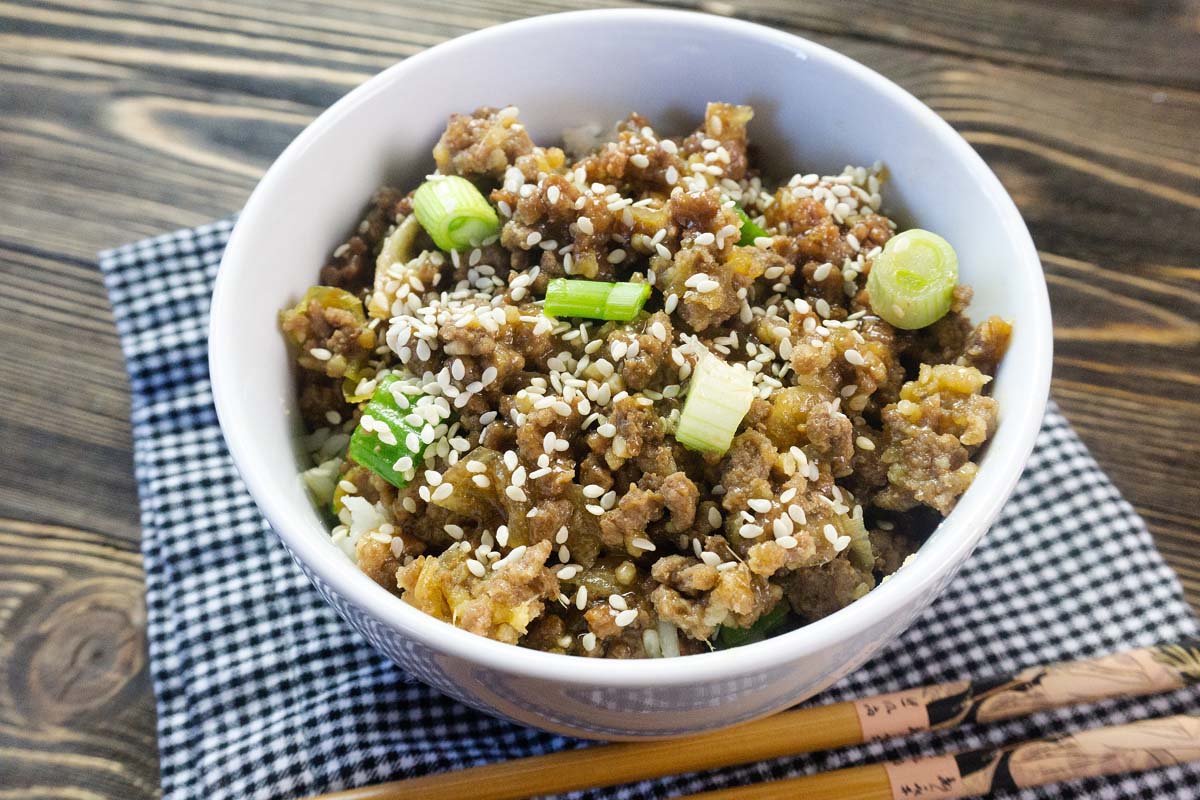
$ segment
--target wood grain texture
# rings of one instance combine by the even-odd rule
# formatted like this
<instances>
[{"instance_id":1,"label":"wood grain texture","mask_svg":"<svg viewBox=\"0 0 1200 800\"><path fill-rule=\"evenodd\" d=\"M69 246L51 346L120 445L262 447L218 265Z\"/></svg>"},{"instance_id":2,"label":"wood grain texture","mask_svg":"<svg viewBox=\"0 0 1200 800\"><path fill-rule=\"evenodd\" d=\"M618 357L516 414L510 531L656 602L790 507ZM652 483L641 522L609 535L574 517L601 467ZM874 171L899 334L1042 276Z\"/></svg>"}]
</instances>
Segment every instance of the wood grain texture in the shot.
<instances>
[{"instance_id":1,"label":"wood grain texture","mask_svg":"<svg viewBox=\"0 0 1200 800\"><path fill-rule=\"evenodd\" d=\"M93 254L99 249L164 230L203 223L239 209L261 172L305 124L346 91L393 62L453 36L518 17L586 6L573 0L439 2L212 0L52 0L0 3L0 394L0 434L5 445L0 496L0 797L143 798L157 794L153 703L146 673L135 484L132 479L127 380ZM1090 0L1069 4L976 0L755 0L748 2L674 0L662 4L748 18L806 35L872 66L919 96L958 128L993 167L1021 208L1042 254L1054 306L1056 333L1055 397L1128 499L1141 512L1195 604L1200 600L1200 312L1200 0Z\"/></svg>"}]
</instances>

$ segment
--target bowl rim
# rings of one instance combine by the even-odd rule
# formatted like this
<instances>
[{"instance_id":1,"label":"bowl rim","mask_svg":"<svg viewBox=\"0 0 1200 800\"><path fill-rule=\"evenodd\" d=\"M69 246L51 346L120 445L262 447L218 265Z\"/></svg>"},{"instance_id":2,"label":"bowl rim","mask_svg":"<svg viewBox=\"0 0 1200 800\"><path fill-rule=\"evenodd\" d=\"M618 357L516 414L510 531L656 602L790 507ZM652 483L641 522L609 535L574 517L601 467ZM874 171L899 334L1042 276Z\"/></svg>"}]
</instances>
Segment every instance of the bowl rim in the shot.
<instances>
[{"instance_id":1,"label":"bowl rim","mask_svg":"<svg viewBox=\"0 0 1200 800\"><path fill-rule=\"evenodd\" d=\"M400 61L356 87L313 120L271 165L250 196L229 239L215 282L209 328L209 365L213 397L222 431L236 466L257 505L296 559L346 600L395 631L441 653L509 674L567 684L622 688L682 686L772 670L827 649L885 621L898 610L928 601L935 583L959 568L997 517L1019 479L1038 435L1049 391L1052 356L1052 333L1048 295L1038 253L1015 204L986 163L945 120L897 84L849 57L799 36L742 20L694 12L664 9L602 9L558 13L512 21L454 38ZM956 507L921 546L910 564L859 600L825 618L764 641L735 648L668 659L609 660L555 654L513 646L473 634L423 613L379 586L348 559L334 559L305 529L311 508L295 509L267 491L259 473L272 467L251 446L254 430L250 414L242 408L236 380L225 371L220 354L238 346L229 309L233 301L233 270L259 219L270 213L268 200L280 178L302 158L308 146L349 112L422 63L453 57L479 44L508 36L599 23L683 26L790 48L845 73L850 80L868 85L906 108L977 181L999 212L998 220L1021 258L1010 268L1023 273L1032 290L1024 325L1032 329L1032 357L1021 402L1000 410L1008 425L989 445L994 456Z\"/></svg>"}]
</instances>

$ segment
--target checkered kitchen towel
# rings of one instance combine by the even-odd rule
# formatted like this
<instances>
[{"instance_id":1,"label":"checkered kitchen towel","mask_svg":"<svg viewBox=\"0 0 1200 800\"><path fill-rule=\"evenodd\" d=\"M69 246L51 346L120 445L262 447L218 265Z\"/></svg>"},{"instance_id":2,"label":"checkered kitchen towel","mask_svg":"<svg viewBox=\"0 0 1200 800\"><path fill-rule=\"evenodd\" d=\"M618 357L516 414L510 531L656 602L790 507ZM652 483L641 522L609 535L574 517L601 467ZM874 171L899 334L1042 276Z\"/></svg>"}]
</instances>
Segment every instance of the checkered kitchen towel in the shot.
<instances>
[{"instance_id":1,"label":"checkered kitchen towel","mask_svg":"<svg viewBox=\"0 0 1200 800\"><path fill-rule=\"evenodd\" d=\"M224 446L212 402L206 362L207 311L214 278L231 220L130 244L99 256L130 373L136 470L141 502L151 664L158 706L162 780L165 800L290 798L584 745L486 716L422 685L378 654L327 607L290 559L246 492ZM819 698L823 702L1155 643L1198 630L1175 577L1158 555L1142 522L1117 492L1053 406L1025 475L1001 518L965 568L919 622L883 653ZM1200 686L1168 695L1043 713L1031 718L616 788L576 794L581 798L659 798L889 758L980 746L1197 709ZM1084 781L1019 794L1019 798L1195 798L1200 786L1200 767L1176 767L1136 776Z\"/></svg>"}]
</instances>

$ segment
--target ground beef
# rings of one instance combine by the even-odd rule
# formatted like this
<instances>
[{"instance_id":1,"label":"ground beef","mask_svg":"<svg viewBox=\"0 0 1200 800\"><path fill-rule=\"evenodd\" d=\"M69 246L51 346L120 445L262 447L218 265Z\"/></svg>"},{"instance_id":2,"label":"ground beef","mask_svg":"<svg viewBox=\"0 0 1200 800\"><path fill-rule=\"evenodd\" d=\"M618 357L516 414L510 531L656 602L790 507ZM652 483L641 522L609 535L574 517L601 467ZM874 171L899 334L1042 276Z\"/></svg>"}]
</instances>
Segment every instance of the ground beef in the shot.
<instances>
[{"instance_id":1,"label":"ground beef","mask_svg":"<svg viewBox=\"0 0 1200 800\"><path fill-rule=\"evenodd\" d=\"M909 363L922 364L936 364L952 362L965 351L973 329L969 319L961 314L952 311L927 328L914 332L905 332L900 341L903 356Z\"/></svg>"},{"instance_id":2,"label":"ground beef","mask_svg":"<svg viewBox=\"0 0 1200 800\"><path fill-rule=\"evenodd\" d=\"M749 499L755 497L770 497L775 494L767 478L779 455L770 439L758 431L750 430L736 436L722 463L720 482L726 489L721 505L726 511L735 513L745 510Z\"/></svg>"},{"instance_id":3,"label":"ground beef","mask_svg":"<svg viewBox=\"0 0 1200 800\"><path fill-rule=\"evenodd\" d=\"M334 251L333 255L320 272L320 283L327 286L334 286L356 293L371 284L374 276L374 260L380 241L391 226L411 210L411 200L396 189L385 187L378 190L372 199L371 205L352 236Z\"/></svg>"},{"instance_id":4,"label":"ground beef","mask_svg":"<svg viewBox=\"0 0 1200 800\"><path fill-rule=\"evenodd\" d=\"M884 431L890 442L880 459L888 467L888 487L875 498L876 504L885 509L908 510L921 503L948 515L958 497L970 486L978 467L970 458L971 452L991 434L996 424L996 402L978 393L988 379L975 368L942 364L932 367L923 364L919 380L904 385L899 402L883 411Z\"/></svg>"},{"instance_id":5,"label":"ground beef","mask_svg":"<svg viewBox=\"0 0 1200 800\"><path fill-rule=\"evenodd\" d=\"M635 458L651 448L661 446L663 439L661 418L654 410L653 405L641 403L637 397L629 396L613 404L612 422L617 430L612 441L612 453L619 459Z\"/></svg>"},{"instance_id":6,"label":"ground beef","mask_svg":"<svg viewBox=\"0 0 1200 800\"><path fill-rule=\"evenodd\" d=\"M327 378L323 374L308 370L302 370L298 376L299 387L298 402L299 410L306 426L310 430L330 426L353 417L355 408L345 400L341 380Z\"/></svg>"},{"instance_id":7,"label":"ground beef","mask_svg":"<svg viewBox=\"0 0 1200 800\"><path fill-rule=\"evenodd\" d=\"M848 559L838 558L823 565L799 570L789 574L784 580L786 594L792 608L807 621L815 621L839 610L867 592L874 586L873 576L855 567Z\"/></svg>"},{"instance_id":8,"label":"ground beef","mask_svg":"<svg viewBox=\"0 0 1200 800\"><path fill-rule=\"evenodd\" d=\"M359 538L355 546L355 559L360 569L377 583L390 591L395 591L397 587L396 572L401 567L401 562L392 546L392 535L367 534Z\"/></svg>"},{"instance_id":9,"label":"ground beef","mask_svg":"<svg viewBox=\"0 0 1200 800\"><path fill-rule=\"evenodd\" d=\"M674 338L674 329L667 314L659 312L650 316L639 326L642 332L631 338L627 335L611 334L608 341L611 350L613 339L619 339L626 347L627 352L631 340L637 343L636 355L626 356L622 359L621 376L629 390L638 391L658 384L659 375L665 369L669 369L668 353L670 349L670 343Z\"/></svg>"},{"instance_id":10,"label":"ground beef","mask_svg":"<svg viewBox=\"0 0 1200 800\"><path fill-rule=\"evenodd\" d=\"M848 417L830 403L816 403L808 414L804 428L805 434L815 453L821 460L829 464L834 476L843 477L852 473L852 461L855 450L855 434L853 425Z\"/></svg>"},{"instance_id":11,"label":"ground beef","mask_svg":"<svg viewBox=\"0 0 1200 800\"><path fill-rule=\"evenodd\" d=\"M727 624L737 627L747 627L775 606L781 594L780 590L761 577L753 574L745 564L738 563L732 568L719 571L695 559L684 556L669 556L657 561L651 575L661 584L652 592L651 599L659 616L671 622L693 638L708 641L719 625Z\"/></svg>"},{"instance_id":12,"label":"ground beef","mask_svg":"<svg viewBox=\"0 0 1200 800\"><path fill-rule=\"evenodd\" d=\"M301 367L321 372L333 379L351 375L366 362L376 344L375 331L367 323L362 312L356 314L344 308L332 305L324 305L314 297L302 308L285 313L281 325L286 335L302 350L297 362ZM313 350L326 352L320 356L314 354Z\"/></svg>"},{"instance_id":13,"label":"ground beef","mask_svg":"<svg viewBox=\"0 0 1200 800\"><path fill-rule=\"evenodd\" d=\"M561 616L551 613L544 613L529 625L527 636L521 642L522 646L546 652L567 653L574 643L574 639L568 631L566 623Z\"/></svg>"},{"instance_id":14,"label":"ground beef","mask_svg":"<svg viewBox=\"0 0 1200 800\"><path fill-rule=\"evenodd\" d=\"M516 162L519 157L531 154L534 148L532 140L511 109L500 110L484 107L469 115L453 114L444 132L432 151L439 172L467 177L490 177L498 180L503 179L505 170Z\"/></svg>"},{"instance_id":15,"label":"ground beef","mask_svg":"<svg viewBox=\"0 0 1200 800\"><path fill-rule=\"evenodd\" d=\"M624 188L635 185L653 187L661 191L669 191L672 185L667 179L667 170L674 167L676 174L683 174L687 168L685 162L676 154L662 148L656 139L649 139L643 135L643 128L647 127L647 121L635 113L621 127L614 142L610 142L580 159L579 164L585 171L585 180L589 183L598 183Z\"/></svg>"},{"instance_id":16,"label":"ground beef","mask_svg":"<svg viewBox=\"0 0 1200 800\"><path fill-rule=\"evenodd\" d=\"M995 374L996 368L1007 350L1012 331L1012 325L1001 318L992 316L976 327L967 340L960 355L955 363L964 366L975 367L985 375L991 376Z\"/></svg>"},{"instance_id":17,"label":"ground beef","mask_svg":"<svg viewBox=\"0 0 1200 800\"><path fill-rule=\"evenodd\" d=\"M889 575L895 572L911 554L915 551L917 543L910 537L899 531L887 531L880 529L870 531L869 540L875 557L874 566L875 572L882 575Z\"/></svg>"},{"instance_id":18,"label":"ground beef","mask_svg":"<svg viewBox=\"0 0 1200 800\"><path fill-rule=\"evenodd\" d=\"M527 547L519 557L511 560L501 570L488 570L484 578L476 577L468 567L469 554L457 546L450 547L438 557L423 556L400 568L396 575L402 598L424 612L474 633L513 644L526 633L528 624L540 615L545 601L558 594L558 581L545 564L552 550L549 541Z\"/></svg>"},{"instance_id":19,"label":"ground beef","mask_svg":"<svg viewBox=\"0 0 1200 800\"><path fill-rule=\"evenodd\" d=\"M643 551L631 543L634 538L644 535L650 523L661 518L665 507L665 501L662 493L641 489L635 483L620 499L615 508L604 513L600 519L601 538L604 544L610 547L622 547L632 555L640 555Z\"/></svg>"},{"instance_id":20,"label":"ground beef","mask_svg":"<svg viewBox=\"0 0 1200 800\"><path fill-rule=\"evenodd\" d=\"M697 505L699 498L699 490L693 481L681 470L668 475L663 481L660 490L670 517L668 528L669 532L677 532L689 529L695 521Z\"/></svg>"}]
</instances>

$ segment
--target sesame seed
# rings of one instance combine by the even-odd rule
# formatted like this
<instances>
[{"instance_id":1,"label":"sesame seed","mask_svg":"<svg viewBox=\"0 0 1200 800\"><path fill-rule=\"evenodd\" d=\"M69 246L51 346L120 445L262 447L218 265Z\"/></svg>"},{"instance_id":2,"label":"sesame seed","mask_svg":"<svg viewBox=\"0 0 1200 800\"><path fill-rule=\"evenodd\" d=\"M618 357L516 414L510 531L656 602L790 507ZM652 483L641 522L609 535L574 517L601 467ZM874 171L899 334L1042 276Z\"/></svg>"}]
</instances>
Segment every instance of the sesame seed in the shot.
<instances>
[{"instance_id":1,"label":"sesame seed","mask_svg":"<svg viewBox=\"0 0 1200 800\"><path fill-rule=\"evenodd\" d=\"M609 605L618 610L624 610L628 609L628 605L624 597L619 594L611 594L608 598Z\"/></svg>"},{"instance_id":2,"label":"sesame seed","mask_svg":"<svg viewBox=\"0 0 1200 800\"><path fill-rule=\"evenodd\" d=\"M643 169L649 166L649 160L647 156L638 152L629 158L630 162L635 166Z\"/></svg>"},{"instance_id":3,"label":"sesame seed","mask_svg":"<svg viewBox=\"0 0 1200 800\"><path fill-rule=\"evenodd\" d=\"M720 558L717 554L710 551L702 551L699 556L702 562L711 567L717 567L721 562Z\"/></svg>"},{"instance_id":4,"label":"sesame seed","mask_svg":"<svg viewBox=\"0 0 1200 800\"><path fill-rule=\"evenodd\" d=\"M794 549L798 544L798 540L793 536L789 535L776 539L776 544L786 550Z\"/></svg>"},{"instance_id":5,"label":"sesame seed","mask_svg":"<svg viewBox=\"0 0 1200 800\"><path fill-rule=\"evenodd\" d=\"M631 540L631 543L634 547L644 551L654 551L658 548L649 540L642 537L637 537Z\"/></svg>"},{"instance_id":6,"label":"sesame seed","mask_svg":"<svg viewBox=\"0 0 1200 800\"><path fill-rule=\"evenodd\" d=\"M635 608L622 611L615 616L614 623L619 627L626 627L633 623L638 618L638 612Z\"/></svg>"},{"instance_id":7,"label":"sesame seed","mask_svg":"<svg viewBox=\"0 0 1200 800\"><path fill-rule=\"evenodd\" d=\"M444 500L450 497L453 492L453 485L448 483L443 483L433 490L430 496L431 501L436 503Z\"/></svg>"},{"instance_id":8,"label":"sesame seed","mask_svg":"<svg viewBox=\"0 0 1200 800\"><path fill-rule=\"evenodd\" d=\"M833 266L831 263L827 262L818 266L814 271L812 276L815 281L821 282L828 278L832 270Z\"/></svg>"},{"instance_id":9,"label":"sesame seed","mask_svg":"<svg viewBox=\"0 0 1200 800\"><path fill-rule=\"evenodd\" d=\"M855 366L865 366L865 360L861 354L855 349L847 349L844 354L846 361Z\"/></svg>"},{"instance_id":10,"label":"sesame seed","mask_svg":"<svg viewBox=\"0 0 1200 800\"><path fill-rule=\"evenodd\" d=\"M527 498L526 493L519 486L511 485L504 490L507 497L516 502L526 502Z\"/></svg>"},{"instance_id":11,"label":"sesame seed","mask_svg":"<svg viewBox=\"0 0 1200 800\"><path fill-rule=\"evenodd\" d=\"M722 527L722 518L720 513L714 505L708 509L707 515L710 526L715 529Z\"/></svg>"},{"instance_id":12,"label":"sesame seed","mask_svg":"<svg viewBox=\"0 0 1200 800\"><path fill-rule=\"evenodd\" d=\"M873 451L877 448L875 444L871 439L861 435L857 437L856 442L857 446L862 449L868 451Z\"/></svg>"},{"instance_id":13,"label":"sesame seed","mask_svg":"<svg viewBox=\"0 0 1200 800\"><path fill-rule=\"evenodd\" d=\"M312 357L322 361L326 361L332 358L332 352L326 348L316 347L309 350L309 353Z\"/></svg>"},{"instance_id":14,"label":"sesame seed","mask_svg":"<svg viewBox=\"0 0 1200 800\"><path fill-rule=\"evenodd\" d=\"M589 217L584 216L577 219L577 225L580 231L586 235L590 235L594 234L594 227L592 221Z\"/></svg>"},{"instance_id":15,"label":"sesame seed","mask_svg":"<svg viewBox=\"0 0 1200 800\"><path fill-rule=\"evenodd\" d=\"M752 509L760 513L765 513L770 511L772 504L770 500L759 498L753 498L747 501L747 505Z\"/></svg>"},{"instance_id":16,"label":"sesame seed","mask_svg":"<svg viewBox=\"0 0 1200 800\"><path fill-rule=\"evenodd\" d=\"M582 610L585 608L588 597L588 591L586 586L580 586L576 594L575 603L577 609Z\"/></svg>"},{"instance_id":17,"label":"sesame seed","mask_svg":"<svg viewBox=\"0 0 1200 800\"><path fill-rule=\"evenodd\" d=\"M597 642L597 638L595 633L589 632L582 636L581 643L585 650L589 652L595 649Z\"/></svg>"}]
</instances>

